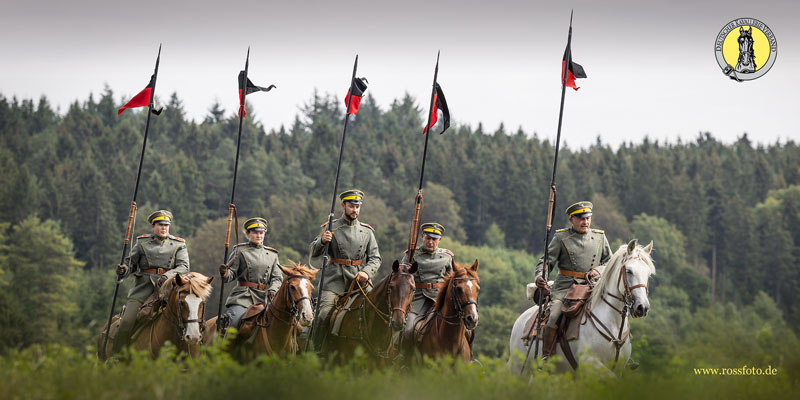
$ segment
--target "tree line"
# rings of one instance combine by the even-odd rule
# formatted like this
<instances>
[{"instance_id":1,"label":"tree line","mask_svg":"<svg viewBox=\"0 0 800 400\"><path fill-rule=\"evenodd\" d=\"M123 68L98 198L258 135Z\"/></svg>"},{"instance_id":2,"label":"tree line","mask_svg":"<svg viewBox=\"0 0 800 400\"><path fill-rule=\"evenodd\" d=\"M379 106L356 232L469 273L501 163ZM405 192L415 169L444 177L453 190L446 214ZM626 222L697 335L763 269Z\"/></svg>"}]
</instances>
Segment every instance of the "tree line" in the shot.
<instances>
[{"instance_id":1,"label":"tree line","mask_svg":"<svg viewBox=\"0 0 800 400\"><path fill-rule=\"evenodd\" d=\"M559 159L556 227L567 225L563 209L575 201L589 199L595 203L594 226L605 230L614 248L630 239L655 240L657 274L651 285L653 298L662 293L689 313L729 303L740 309L771 301L780 320L791 332L800 328L800 300L794 290L800 282L796 267L800 252L800 147L792 141L757 146L745 134L729 145L716 140L711 133L700 133L692 141L624 143L615 149L598 139L594 144L563 142ZM136 171L146 114L128 111L116 117L121 102L108 87L102 94L72 104L61 114L43 97L37 101L0 97L0 170L0 284L4 301L0 302L1 338L18 338L22 345L50 340L11 326L25 326L31 302L55 306L59 300L74 299L57 307L66 320L42 318L52 324L67 324L79 331L70 343L80 344L104 322L113 284L113 266L118 262ZM544 247L548 187L552 169L553 143L533 133L499 127L491 131L479 126L460 125L430 139L422 221L439 221L448 228L444 246L455 250L457 261L468 262L481 257L482 311L497 317L479 328L488 333L477 340L493 355L501 352L515 314L527 307L522 282L532 281L533 264ZM315 94L301 108L292 125L268 131L255 120L259 111L250 105L243 129L236 200L241 222L249 216L265 216L270 224L267 242L281 251L280 260L307 261L308 247L327 215L344 111L339 97ZM212 276L222 257L238 120L235 113L213 103L203 121L188 120L178 95L170 95L162 114L152 119L140 190L136 234L150 231L145 216L159 208L169 209L176 215L171 232L187 239L192 269ZM384 109L365 99L355 120L350 123L339 188L357 187L367 193L361 219L374 227L385 265L400 257L407 241L422 152L423 107L407 94ZM41 281L35 290L22 288Z\"/></svg>"}]
</instances>

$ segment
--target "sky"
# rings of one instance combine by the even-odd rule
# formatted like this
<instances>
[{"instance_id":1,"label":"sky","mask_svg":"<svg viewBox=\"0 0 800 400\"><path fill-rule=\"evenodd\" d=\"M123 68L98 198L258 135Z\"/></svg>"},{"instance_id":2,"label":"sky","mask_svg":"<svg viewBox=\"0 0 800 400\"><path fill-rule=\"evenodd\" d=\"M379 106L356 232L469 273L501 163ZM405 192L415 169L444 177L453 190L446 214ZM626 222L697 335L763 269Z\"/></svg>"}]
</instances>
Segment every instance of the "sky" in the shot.
<instances>
[{"instance_id":1,"label":"sky","mask_svg":"<svg viewBox=\"0 0 800 400\"><path fill-rule=\"evenodd\" d=\"M231 114L238 105L236 77L250 45L250 79L259 86L276 85L276 90L247 97L258 121L268 130L291 125L302 106L310 101L315 91L343 98L348 87L354 56L359 55L358 75L369 78L368 98L384 109L407 93L427 108L437 51L441 51L439 82L445 91L454 123L475 126L482 122L484 132L493 132L503 123L507 132L520 128L543 139L555 139L558 122L561 62L567 38L570 10L574 10L572 47L573 59L584 67L589 78L578 81L580 91L567 90L561 139L570 147L585 147L600 140L613 146L649 138L663 141L694 140L700 132L708 132L728 144L746 132L751 140L765 144L800 139L800 23L800 1L589 1L474 0L336 1L275 1L141 0L136 2L0 0L0 96L34 100L44 95L63 114L70 104L111 88L120 103L143 89L151 75L159 44L163 45L156 95L164 101L176 91L189 118L201 121L216 100ZM738 83L724 76L714 57L714 40L724 24L741 17L754 17L772 28L778 44L777 60L770 71L759 79Z\"/></svg>"}]
</instances>

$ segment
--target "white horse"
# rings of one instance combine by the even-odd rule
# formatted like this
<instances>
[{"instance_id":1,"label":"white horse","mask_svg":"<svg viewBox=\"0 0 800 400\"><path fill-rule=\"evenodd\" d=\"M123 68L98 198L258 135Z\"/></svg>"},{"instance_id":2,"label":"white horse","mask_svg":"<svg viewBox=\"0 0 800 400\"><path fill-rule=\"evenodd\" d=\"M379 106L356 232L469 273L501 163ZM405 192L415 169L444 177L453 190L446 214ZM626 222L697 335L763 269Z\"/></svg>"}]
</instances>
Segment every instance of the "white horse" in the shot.
<instances>
[{"instance_id":1,"label":"white horse","mask_svg":"<svg viewBox=\"0 0 800 400\"><path fill-rule=\"evenodd\" d=\"M578 339L568 342L572 352L579 364L587 364L604 371L613 376L612 369L617 365L625 365L631 354L631 339L627 313L632 317L644 317L649 312L648 285L649 276L656 272L650 255L653 245L652 240L646 247L638 246L635 238L627 246L623 245L612 255L589 299L583 316ZM509 366L513 373L520 373L528 348L522 341L526 323L539 307L535 305L519 315L512 329L510 340L510 355ZM561 361L556 363L556 370L561 371L572 370L558 343L556 349ZM529 362L533 359L534 350L531 350ZM541 356L541 342L539 342L539 352Z\"/></svg>"}]
</instances>

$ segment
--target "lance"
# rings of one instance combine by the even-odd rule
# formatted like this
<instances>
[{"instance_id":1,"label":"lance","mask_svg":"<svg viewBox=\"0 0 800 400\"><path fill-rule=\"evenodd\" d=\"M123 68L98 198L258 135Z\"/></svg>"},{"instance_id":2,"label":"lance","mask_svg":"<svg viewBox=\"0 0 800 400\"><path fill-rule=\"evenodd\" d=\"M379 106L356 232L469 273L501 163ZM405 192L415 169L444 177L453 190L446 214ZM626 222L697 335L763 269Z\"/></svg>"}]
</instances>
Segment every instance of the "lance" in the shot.
<instances>
[{"instance_id":1,"label":"lance","mask_svg":"<svg viewBox=\"0 0 800 400\"><path fill-rule=\"evenodd\" d=\"M126 264L126 255L129 251L130 240L134 225L137 206L136 202L147 141L151 116L154 112L157 116L160 112L153 109L153 103L155 95L156 84L160 59L161 45L159 45L158 53L153 75L146 122L135 186L129 213L129 217L125 237L124 239L120 264ZM106 332L101 350L102 358L106 359L106 351L110 329L120 285L122 281L122 277L117 275L110 313L106 327Z\"/></svg>"},{"instance_id":2,"label":"lance","mask_svg":"<svg viewBox=\"0 0 800 400\"><path fill-rule=\"evenodd\" d=\"M544 243L544 250L542 270L542 278L547 282L550 262L549 257L549 245L552 234L552 224L555 214L556 192L556 175L560 142L566 87L567 73L571 64L572 11L571 12L567 46L568 50L562 73L562 88L557 133L557 138L554 153L554 160L552 172L552 176L549 191L549 202L546 223L546 233ZM539 295L537 299L537 305L539 310L534 327L538 333L531 339L526 353L526 357L521 369L520 373L524 372L530 356L531 346L535 347L534 354L534 360L538 358L539 346L539 327L543 313L542 308L544 300L544 290L539 290Z\"/></svg>"},{"instance_id":3,"label":"lance","mask_svg":"<svg viewBox=\"0 0 800 400\"><path fill-rule=\"evenodd\" d=\"M248 77L250 48L248 47L246 60L244 74L239 83L240 91L239 122L235 160L230 202L229 203L229 214L227 224L223 264L227 262L229 252L231 231L233 218L236 207L234 202L238 168L243 121L245 113L245 105L246 101ZM217 319L217 329L220 333L223 328L221 319L223 304L223 299L225 282L225 278L223 277L220 284L220 294Z\"/></svg>"},{"instance_id":4,"label":"lance","mask_svg":"<svg viewBox=\"0 0 800 400\"><path fill-rule=\"evenodd\" d=\"M342 137L336 171L333 191L329 215L325 230L330 232L333 221L337 195L340 170L342 161L350 110L350 104L355 91L354 84L357 70L358 56L356 54L347 99L347 104ZM329 262L329 250L331 241L324 243L323 253L323 260L320 275L319 289L315 301L316 307L311 327L308 333L304 351L308 351L309 342L311 342L313 330L318 323L319 315L319 300L324 286L325 270Z\"/></svg>"},{"instance_id":5,"label":"lance","mask_svg":"<svg viewBox=\"0 0 800 400\"><path fill-rule=\"evenodd\" d=\"M438 72L438 68L440 52L439 50L437 57L433 80L429 106L429 111L426 126L427 131L424 144L418 191L415 200L415 211L410 231L407 252L408 255L407 260L410 265L413 261L417 240L418 226L423 204L422 192L426 158L428 146L428 140L431 134L430 124L435 100Z\"/></svg>"}]
</instances>

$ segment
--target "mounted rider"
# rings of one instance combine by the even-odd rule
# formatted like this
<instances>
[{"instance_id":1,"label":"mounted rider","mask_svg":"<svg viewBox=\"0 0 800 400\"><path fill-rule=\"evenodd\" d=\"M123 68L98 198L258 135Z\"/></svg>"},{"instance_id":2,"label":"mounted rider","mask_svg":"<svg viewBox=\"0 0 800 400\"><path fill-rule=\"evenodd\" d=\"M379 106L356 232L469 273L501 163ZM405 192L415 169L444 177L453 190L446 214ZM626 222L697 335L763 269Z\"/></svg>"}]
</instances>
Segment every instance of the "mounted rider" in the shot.
<instances>
[{"instance_id":1,"label":"mounted rider","mask_svg":"<svg viewBox=\"0 0 800 400\"><path fill-rule=\"evenodd\" d=\"M132 273L135 277L134 287L130 289L125 307L120 319L119 327L114 342L112 353L117 353L125 346L129 344L139 309L167 279L175 275L189 272L189 257L184 239L169 234L173 214L166 210L160 210L151 214L148 218L153 230L152 234L139 235L130 255L130 267L124 264L117 265L117 273L121 280Z\"/></svg>"},{"instance_id":2,"label":"mounted rider","mask_svg":"<svg viewBox=\"0 0 800 400\"><path fill-rule=\"evenodd\" d=\"M408 354L413 348L414 334L414 326L419 318L424 317L433 307L439 291L443 286L445 277L453 271L454 254L450 250L438 247L445 230L444 225L434 222L421 224L422 244L415 249L414 259L418 264L418 269L414 276L416 289L412 303L406 318L402 340L404 353ZM400 264L409 264L407 249Z\"/></svg>"},{"instance_id":3,"label":"mounted rider","mask_svg":"<svg viewBox=\"0 0 800 400\"><path fill-rule=\"evenodd\" d=\"M374 276L381 264L381 259L373 228L368 224L359 221L358 217L364 196L362 191L354 189L342 192L339 196L343 213L341 218L334 219L330 230L326 230L327 222L322 225L323 232L315 238L311 245L311 257L321 256L326 242L330 242L328 254L330 261L324 272L324 288L320 288L319 303L319 320L313 332L312 341L317 352L322 352L323 342L329 329L329 319L336 297L347 290L354 281L364 284Z\"/></svg>"},{"instance_id":4,"label":"mounted rider","mask_svg":"<svg viewBox=\"0 0 800 400\"><path fill-rule=\"evenodd\" d=\"M548 246L549 272L556 268L558 272L551 294L550 309L550 315L542 336L542 358L545 359L554 353L557 333L557 324L562 311L562 302L568 290L575 284L586 284L588 280L597 281L610 258L612 253L607 239L603 230L590 228L593 206L591 202L582 201L569 206L566 210L571 227L557 230ZM536 265L536 287L543 288L549 286L542 276L542 266L545 258L543 256Z\"/></svg>"},{"instance_id":5,"label":"mounted rider","mask_svg":"<svg viewBox=\"0 0 800 400\"><path fill-rule=\"evenodd\" d=\"M219 271L222 278L227 282L238 280L237 286L232 289L225 303L227 310L224 317L229 320L225 324L238 329L242 318L246 311L251 305L271 302L283 279L283 275L279 267L278 250L263 244L267 229L267 220L260 217L247 219L243 225L248 241L236 245L225 264L220 265Z\"/></svg>"}]
</instances>

